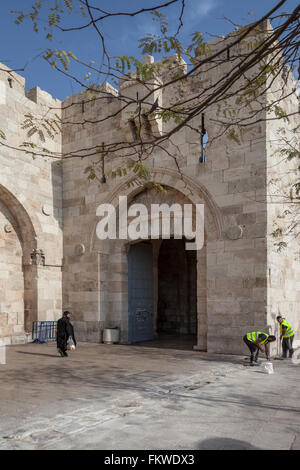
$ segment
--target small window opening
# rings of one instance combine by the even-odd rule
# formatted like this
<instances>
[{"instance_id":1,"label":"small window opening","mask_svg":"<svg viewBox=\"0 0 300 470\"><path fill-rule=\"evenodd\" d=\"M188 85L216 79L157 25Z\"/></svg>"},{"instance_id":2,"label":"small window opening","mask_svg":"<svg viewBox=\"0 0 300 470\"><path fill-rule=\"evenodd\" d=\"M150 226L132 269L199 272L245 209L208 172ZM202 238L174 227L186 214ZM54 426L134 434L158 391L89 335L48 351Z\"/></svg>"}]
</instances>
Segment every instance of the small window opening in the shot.
<instances>
[{"instance_id":1,"label":"small window opening","mask_svg":"<svg viewBox=\"0 0 300 470\"><path fill-rule=\"evenodd\" d=\"M205 121L204 114L202 114L201 121L201 150L200 163L205 163L206 161L206 147L208 140L208 136L207 132L205 128Z\"/></svg>"},{"instance_id":2,"label":"small window opening","mask_svg":"<svg viewBox=\"0 0 300 470\"><path fill-rule=\"evenodd\" d=\"M132 135L134 141L139 141L139 136L137 126L134 119L130 119L129 122L130 127Z\"/></svg>"},{"instance_id":3,"label":"small window opening","mask_svg":"<svg viewBox=\"0 0 300 470\"><path fill-rule=\"evenodd\" d=\"M230 58L230 48L227 48L227 59L229 62Z\"/></svg>"},{"instance_id":4,"label":"small window opening","mask_svg":"<svg viewBox=\"0 0 300 470\"><path fill-rule=\"evenodd\" d=\"M83 100L81 103L81 108L83 114L85 111L85 104Z\"/></svg>"},{"instance_id":5,"label":"small window opening","mask_svg":"<svg viewBox=\"0 0 300 470\"><path fill-rule=\"evenodd\" d=\"M12 88L13 88L13 82L12 78L8 78L9 87Z\"/></svg>"}]
</instances>

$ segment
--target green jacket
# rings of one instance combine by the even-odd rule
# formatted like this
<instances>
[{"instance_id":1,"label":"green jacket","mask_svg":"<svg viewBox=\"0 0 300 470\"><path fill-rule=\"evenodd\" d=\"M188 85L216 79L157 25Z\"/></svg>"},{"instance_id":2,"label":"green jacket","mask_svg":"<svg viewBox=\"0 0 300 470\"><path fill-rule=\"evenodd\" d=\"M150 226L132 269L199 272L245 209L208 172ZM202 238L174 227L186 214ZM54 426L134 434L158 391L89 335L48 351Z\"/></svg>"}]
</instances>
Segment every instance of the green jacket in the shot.
<instances>
[{"instance_id":1,"label":"green jacket","mask_svg":"<svg viewBox=\"0 0 300 470\"><path fill-rule=\"evenodd\" d=\"M294 332L290 325L287 321L288 320L283 319L280 325L280 332L282 335L282 327L286 327L286 330L284 334L283 335L284 338L288 338L294 335Z\"/></svg>"},{"instance_id":2,"label":"green jacket","mask_svg":"<svg viewBox=\"0 0 300 470\"><path fill-rule=\"evenodd\" d=\"M264 334L262 335L266 335L266 338L260 342L259 343L260 346L267 343L270 335L266 334L268 333L260 332L252 332L247 334L246 336L248 340L254 343L256 343L259 338L259 335Z\"/></svg>"}]
</instances>

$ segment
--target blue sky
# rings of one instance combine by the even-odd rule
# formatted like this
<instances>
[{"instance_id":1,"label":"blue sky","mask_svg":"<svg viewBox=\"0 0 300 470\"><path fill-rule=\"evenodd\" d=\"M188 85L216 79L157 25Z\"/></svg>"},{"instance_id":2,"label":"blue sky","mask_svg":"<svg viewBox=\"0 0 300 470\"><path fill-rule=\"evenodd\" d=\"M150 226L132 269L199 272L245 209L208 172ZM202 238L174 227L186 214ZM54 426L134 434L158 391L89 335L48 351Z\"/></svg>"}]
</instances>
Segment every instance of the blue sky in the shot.
<instances>
[{"instance_id":1,"label":"blue sky","mask_svg":"<svg viewBox=\"0 0 300 470\"><path fill-rule=\"evenodd\" d=\"M28 22L18 26L14 24L15 16L11 14L11 10L30 10L33 0L1 0L0 5L0 19L1 43L0 61L13 68L22 68L26 65L25 70L19 73L26 78L26 89L38 86L56 98L63 99L81 89L72 80L61 75L50 67L41 57L42 52L48 47L57 47L74 52L77 57L87 61L94 60L99 60L99 48L97 44L97 36L92 29L83 33L77 32L60 34L56 42L50 43L45 38L45 34L42 29L39 33L33 32L32 25ZM190 40L191 34L196 31L201 31L208 41L213 35L221 35L229 33L233 27L225 17L238 24L245 24L255 21L277 4L278 0L186 0L186 8L183 19L182 39L187 44ZM138 48L138 40L148 33L156 33L158 27L149 14L144 14L134 18L124 17L106 21L102 26L110 55L132 55L140 59L141 52ZM91 0L90 3L110 11L126 11L152 7L153 5L162 3L162 0ZM178 7L173 7L164 11L168 16L170 30L176 31L178 24ZM298 0L288 0L280 11L290 11L298 5ZM77 14L75 20L77 24L86 22ZM86 72L82 69L77 71L81 79Z\"/></svg>"}]
</instances>

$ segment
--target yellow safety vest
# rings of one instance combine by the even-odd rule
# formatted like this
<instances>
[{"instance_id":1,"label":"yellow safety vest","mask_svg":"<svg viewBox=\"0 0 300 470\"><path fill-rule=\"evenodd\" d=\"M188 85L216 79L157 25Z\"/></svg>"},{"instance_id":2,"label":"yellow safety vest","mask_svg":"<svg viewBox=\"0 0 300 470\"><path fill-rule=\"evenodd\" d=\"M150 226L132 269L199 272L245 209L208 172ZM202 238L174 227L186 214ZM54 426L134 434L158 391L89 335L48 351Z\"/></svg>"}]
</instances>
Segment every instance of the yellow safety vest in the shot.
<instances>
[{"instance_id":1,"label":"yellow safety vest","mask_svg":"<svg viewBox=\"0 0 300 470\"><path fill-rule=\"evenodd\" d=\"M259 345L263 345L263 344L267 343L269 335L267 333L261 332L252 332L247 334L246 336L248 340L254 343L256 343L257 340L259 335L261 334L265 334L267 336L265 340L262 340L259 344Z\"/></svg>"},{"instance_id":2,"label":"yellow safety vest","mask_svg":"<svg viewBox=\"0 0 300 470\"><path fill-rule=\"evenodd\" d=\"M282 333L282 327L285 326L286 328L285 335L284 333L283 337L286 338L290 337L294 335L294 332L289 323L284 319L283 320L280 325L280 333Z\"/></svg>"}]
</instances>

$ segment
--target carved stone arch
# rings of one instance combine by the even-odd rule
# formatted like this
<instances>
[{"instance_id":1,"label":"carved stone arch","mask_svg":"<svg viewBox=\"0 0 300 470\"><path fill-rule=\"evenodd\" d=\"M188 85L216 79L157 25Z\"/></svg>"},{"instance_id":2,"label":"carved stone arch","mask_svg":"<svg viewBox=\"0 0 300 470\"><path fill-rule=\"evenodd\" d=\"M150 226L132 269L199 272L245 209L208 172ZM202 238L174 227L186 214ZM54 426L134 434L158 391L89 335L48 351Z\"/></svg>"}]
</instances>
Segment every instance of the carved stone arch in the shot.
<instances>
[{"instance_id":1,"label":"carved stone arch","mask_svg":"<svg viewBox=\"0 0 300 470\"><path fill-rule=\"evenodd\" d=\"M205 211L209 225L209 230L205 230L209 241L210 240L216 241L221 239L224 232L224 227L223 218L220 210L210 193L203 184L195 181L191 178L183 175L178 172L173 170L156 168L151 170L151 175L148 183L142 186L137 186L133 188L131 184L134 178L128 178L117 185L101 203L112 204L117 210L119 203L119 195L127 196L129 203L136 196L153 183L159 184L163 186L167 186L178 191L188 198L194 204L205 204ZM98 251L95 245L96 227L98 222L94 221L90 231L91 235L89 247L89 252Z\"/></svg>"},{"instance_id":2,"label":"carved stone arch","mask_svg":"<svg viewBox=\"0 0 300 470\"><path fill-rule=\"evenodd\" d=\"M6 219L12 223L0 228L5 241L5 239L10 235L16 234L20 241L22 253L20 255L20 260L16 263L21 265L23 273L23 287L24 295L23 312L16 312L12 302L4 302L2 305L2 314L9 316L10 308L15 318L19 317L17 326L15 329L15 334L21 335L21 323L20 318L23 314L23 333L31 330L32 321L37 319L37 277L36 266L31 265L31 253L37 249L37 234L36 229L28 212L24 206L16 196L6 187L0 184L0 201L5 209ZM5 251L1 255L5 257ZM10 329L6 328L7 332Z\"/></svg>"},{"instance_id":3,"label":"carved stone arch","mask_svg":"<svg viewBox=\"0 0 300 470\"><path fill-rule=\"evenodd\" d=\"M0 199L5 203L16 220L17 220L24 245L24 249L27 256L27 248L29 251L29 255L32 250L37 248L37 241L38 235L41 231L41 227L40 223L37 218L34 214L29 215L29 211L26 205L26 201L20 202L22 198L13 191L6 186L0 185ZM30 255L28 259L30 261Z\"/></svg>"}]
</instances>

